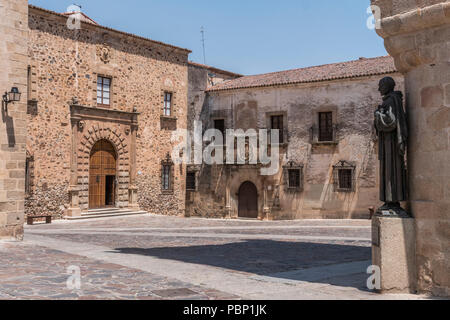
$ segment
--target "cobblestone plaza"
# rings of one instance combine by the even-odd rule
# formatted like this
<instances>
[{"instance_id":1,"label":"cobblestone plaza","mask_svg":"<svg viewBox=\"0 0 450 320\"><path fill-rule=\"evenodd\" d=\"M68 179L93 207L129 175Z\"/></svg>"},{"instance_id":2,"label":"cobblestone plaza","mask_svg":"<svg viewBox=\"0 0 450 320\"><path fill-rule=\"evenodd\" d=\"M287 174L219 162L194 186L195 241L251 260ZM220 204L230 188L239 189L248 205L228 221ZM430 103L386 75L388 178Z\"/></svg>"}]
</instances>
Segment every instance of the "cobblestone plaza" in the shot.
<instances>
[{"instance_id":1,"label":"cobblestone plaza","mask_svg":"<svg viewBox=\"0 0 450 320\"><path fill-rule=\"evenodd\" d=\"M26 227L24 242L1 242L0 249L3 263L0 267L0 299L227 299L417 299L421 296L409 295L378 295L369 291L366 286L368 275L366 271L371 259L370 222L366 220L309 220L290 222L264 222L245 220L188 219L150 215L137 217L112 218L77 222L58 221L51 225L37 225ZM81 290L71 290L66 286L69 278L68 267L80 267L81 275Z\"/></svg>"}]
</instances>

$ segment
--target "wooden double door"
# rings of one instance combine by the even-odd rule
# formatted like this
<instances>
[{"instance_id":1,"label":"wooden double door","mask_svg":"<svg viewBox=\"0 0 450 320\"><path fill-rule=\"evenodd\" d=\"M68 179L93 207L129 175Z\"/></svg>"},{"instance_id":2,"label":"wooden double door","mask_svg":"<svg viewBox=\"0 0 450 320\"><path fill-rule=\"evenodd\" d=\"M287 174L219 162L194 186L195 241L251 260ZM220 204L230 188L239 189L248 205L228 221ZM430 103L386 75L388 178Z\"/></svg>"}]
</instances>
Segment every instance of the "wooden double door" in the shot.
<instances>
[{"instance_id":1,"label":"wooden double door","mask_svg":"<svg viewBox=\"0 0 450 320\"><path fill-rule=\"evenodd\" d=\"M258 195L256 186L252 182L247 181L242 184L239 190L239 210L238 215L242 218L249 218L258 219Z\"/></svg>"},{"instance_id":2,"label":"wooden double door","mask_svg":"<svg viewBox=\"0 0 450 320\"><path fill-rule=\"evenodd\" d=\"M98 208L111 207L115 206L117 156L114 148L112 144L106 140L100 140L93 147L90 155L89 178L89 208L94 209Z\"/></svg>"}]
</instances>

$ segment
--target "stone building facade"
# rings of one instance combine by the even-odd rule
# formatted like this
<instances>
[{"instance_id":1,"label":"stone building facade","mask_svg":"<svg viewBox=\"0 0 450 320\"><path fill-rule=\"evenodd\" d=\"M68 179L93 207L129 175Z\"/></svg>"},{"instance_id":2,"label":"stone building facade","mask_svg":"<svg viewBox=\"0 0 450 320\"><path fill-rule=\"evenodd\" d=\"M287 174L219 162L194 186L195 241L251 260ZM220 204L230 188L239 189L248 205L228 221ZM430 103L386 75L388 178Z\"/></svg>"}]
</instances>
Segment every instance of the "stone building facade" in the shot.
<instances>
[{"instance_id":1,"label":"stone building facade","mask_svg":"<svg viewBox=\"0 0 450 320\"><path fill-rule=\"evenodd\" d=\"M185 165L174 165L168 157L172 150L171 133L178 128L187 128L188 50L97 25L95 21L80 13L61 14L30 6L29 13L29 38L28 55L30 94L28 105L27 175L26 188L27 192L26 209L28 214L50 213L56 216L78 216L88 209L106 207L137 208L169 215L184 215L185 186L184 182ZM167 173L167 184L162 186L162 176ZM74 27L80 19L80 28Z\"/></svg>"},{"instance_id":2,"label":"stone building facade","mask_svg":"<svg viewBox=\"0 0 450 320\"><path fill-rule=\"evenodd\" d=\"M405 76L406 98L410 132L408 151L410 191L410 209L415 221L415 256L416 270L412 270L417 281L417 291L446 296L450 295L450 151L450 2L441 0L414 1L410 0L372 0L372 4L381 7L381 28L377 30L378 34L385 39L385 47L392 56L399 71Z\"/></svg>"},{"instance_id":3,"label":"stone building facade","mask_svg":"<svg viewBox=\"0 0 450 320\"><path fill-rule=\"evenodd\" d=\"M281 137L278 173L270 176L260 175L261 164L192 165L188 167L186 214L192 216L227 218L247 217L272 220L281 219L326 218L369 218L369 207L376 207L379 203L378 165L376 139L373 130L373 114L381 98L378 89L378 81L385 76L392 76L397 82L397 89L404 91L403 77L397 72L390 56L335 64L253 76L240 77L208 86L204 77L190 78L199 82L195 88L203 87L205 98L199 101L198 95L190 95L189 106L198 105L194 118L202 122L204 130L215 128L221 131L228 129L241 129L245 131L251 129L279 129Z\"/></svg>"},{"instance_id":4,"label":"stone building facade","mask_svg":"<svg viewBox=\"0 0 450 320\"><path fill-rule=\"evenodd\" d=\"M187 127L190 132L194 129L194 122L201 119L202 115L206 114L203 109L209 107L209 106L205 104L206 90L208 87L220 84L226 81L236 79L242 77L242 75L223 70L209 66L192 62L189 62L188 69L188 79L189 77L188 86L189 86L188 93L188 114Z\"/></svg>"},{"instance_id":5,"label":"stone building facade","mask_svg":"<svg viewBox=\"0 0 450 320\"><path fill-rule=\"evenodd\" d=\"M23 238L24 205L26 130L27 71L28 7L27 0L0 0L0 7L0 93L3 97L4 92L11 92L12 87L17 87L21 93L21 101L6 103L2 100L1 108L2 118L0 126L0 238L15 238L19 239Z\"/></svg>"}]
</instances>

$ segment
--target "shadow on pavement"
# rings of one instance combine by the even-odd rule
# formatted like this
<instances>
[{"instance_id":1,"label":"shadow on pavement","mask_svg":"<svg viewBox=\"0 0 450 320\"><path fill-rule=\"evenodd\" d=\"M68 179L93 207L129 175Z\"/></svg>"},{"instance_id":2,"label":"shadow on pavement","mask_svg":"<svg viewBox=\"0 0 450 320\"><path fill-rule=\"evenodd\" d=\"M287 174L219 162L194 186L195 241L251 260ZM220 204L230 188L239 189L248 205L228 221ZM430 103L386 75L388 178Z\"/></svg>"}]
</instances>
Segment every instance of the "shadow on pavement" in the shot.
<instances>
[{"instance_id":1,"label":"shadow on pavement","mask_svg":"<svg viewBox=\"0 0 450 320\"><path fill-rule=\"evenodd\" d=\"M217 245L211 245L176 247L144 248L116 248L115 253L149 256L162 259L181 261L187 263L205 265L241 272L251 273L260 276L270 277L275 281L303 281L336 285L350 287L355 287L362 290L367 290L366 283L368 277L365 273L368 265L367 261L371 259L371 248L353 245L329 244L298 242L263 240L248 240L240 242ZM336 269L335 265L342 265Z\"/></svg>"}]
</instances>

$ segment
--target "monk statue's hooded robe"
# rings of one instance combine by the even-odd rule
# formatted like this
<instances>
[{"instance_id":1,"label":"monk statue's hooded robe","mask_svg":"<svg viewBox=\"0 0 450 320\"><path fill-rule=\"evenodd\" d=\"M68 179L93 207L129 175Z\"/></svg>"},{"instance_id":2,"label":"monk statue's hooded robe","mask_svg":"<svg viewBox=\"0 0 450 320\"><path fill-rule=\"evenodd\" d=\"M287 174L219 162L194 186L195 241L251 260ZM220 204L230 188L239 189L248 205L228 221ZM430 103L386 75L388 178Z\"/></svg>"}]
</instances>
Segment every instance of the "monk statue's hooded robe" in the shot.
<instances>
[{"instance_id":1,"label":"monk statue's hooded robe","mask_svg":"<svg viewBox=\"0 0 450 320\"><path fill-rule=\"evenodd\" d=\"M380 179L380 200L388 204L397 204L402 201L406 201L408 196L407 191L407 175L405 161L405 154L408 136L408 132L406 118L403 108L403 94L399 91L392 91L383 97L383 102L375 113L375 126L379 140Z\"/></svg>"}]
</instances>

